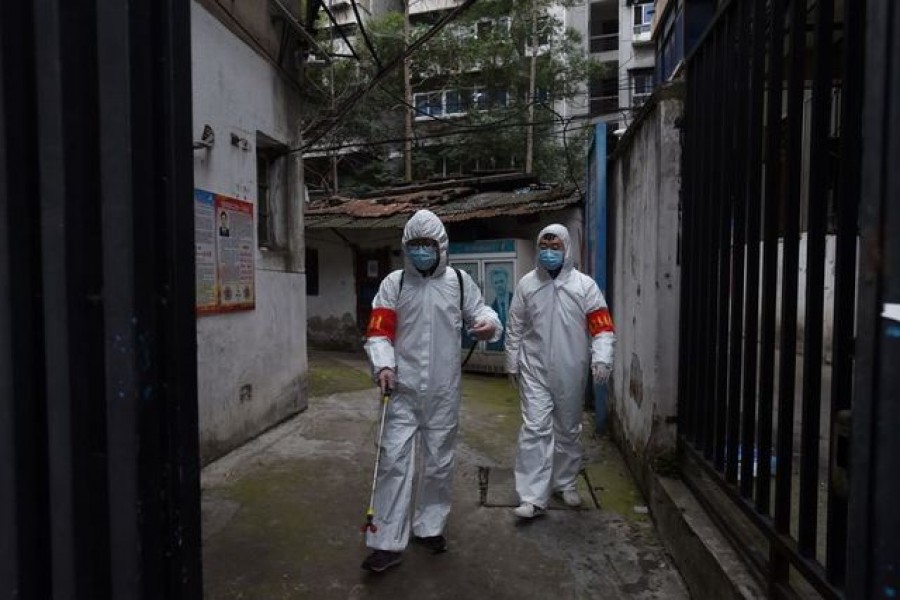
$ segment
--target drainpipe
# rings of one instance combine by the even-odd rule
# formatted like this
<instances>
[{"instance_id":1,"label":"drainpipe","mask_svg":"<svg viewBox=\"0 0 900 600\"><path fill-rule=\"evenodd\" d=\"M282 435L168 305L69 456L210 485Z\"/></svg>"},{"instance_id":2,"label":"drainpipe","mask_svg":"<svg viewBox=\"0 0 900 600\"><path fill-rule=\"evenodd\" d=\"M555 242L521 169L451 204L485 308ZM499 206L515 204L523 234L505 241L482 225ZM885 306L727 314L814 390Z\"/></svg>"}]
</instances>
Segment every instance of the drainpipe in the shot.
<instances>
[{"instance_id":1,"label":"drainpipe","mask_svg":"<svg viewBox=\"0 0 900 600\"><path fill-rule=\"evenodd\" d=\"M595 125L593 145L593 164L589 165L589 169L593 169L592 177L596 180L596 196L587 200L593 203L594 210L592 222L588 223L588 227L595 227L596 244L594 262L594 279L604 295L612 313L611 299L607 294L608 290L607 279L607 241L608 237L607 216L607 165L606 124L601 122ZM606 427L608 409L607 405L608 393L607 385L594 385L595 431L602 434Z\"/></svg>"}]
</instances>

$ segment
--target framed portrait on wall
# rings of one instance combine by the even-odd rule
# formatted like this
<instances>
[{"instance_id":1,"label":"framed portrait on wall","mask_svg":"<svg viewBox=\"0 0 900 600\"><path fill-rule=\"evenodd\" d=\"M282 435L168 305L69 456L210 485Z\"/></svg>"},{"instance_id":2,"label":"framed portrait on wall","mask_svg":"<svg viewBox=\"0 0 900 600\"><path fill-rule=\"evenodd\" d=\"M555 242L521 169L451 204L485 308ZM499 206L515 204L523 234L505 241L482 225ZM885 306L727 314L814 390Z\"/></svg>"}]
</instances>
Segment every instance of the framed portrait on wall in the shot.
<instances>
[{"instance_id":1,"label":"framed portrait on wall","mask_svg":"<svg viewBox=\"0 0 900 600\"><path fill-rule=\"evenodd\" d=\"M451 262L451 267L468 273L480 288L483 289L482 283L480 279L479 266L480 266L478 262L473 261L471 262ZM464 327L461 336L461 344L463 348L468 349L477 343L477 341L466 333L465 328Z\"/></svg>"},{"instance_id":2,"label":"framed portrait on wall","mask_svg":"<svg viewBox=\"0 0 900 600\"><path fill-rule=\"evenodd\" d=\"M512 300L515 282L514 277L514 265L512 261L484 262L485 278L485 284L484 289L485 301L497 314L504 327L504 334L498 341L486 344L486 349L492 351L504 351L505 330L509 308Z\"/></svg>"}]
</instances>

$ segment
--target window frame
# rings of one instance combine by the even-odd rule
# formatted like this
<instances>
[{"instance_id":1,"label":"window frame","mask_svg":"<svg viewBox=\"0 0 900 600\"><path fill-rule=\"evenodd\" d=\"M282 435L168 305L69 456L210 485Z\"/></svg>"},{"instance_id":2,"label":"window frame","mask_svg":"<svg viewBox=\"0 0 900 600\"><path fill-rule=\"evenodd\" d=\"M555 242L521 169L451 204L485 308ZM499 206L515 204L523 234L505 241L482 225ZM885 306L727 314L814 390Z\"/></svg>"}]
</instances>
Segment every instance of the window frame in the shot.
<instances>
[{"instance_id":1,"label":"window frame","mask_svg":"<svg viewBox=\"0 0 900 600\"><path fill-rule=\"evenodd\" d=\"M633 5L633 34L636 36L643 36L651 32L653 17L655 13L655 2L644 2ZM640 14L640 20L638 17Z\"/></svg>"}]
</instances>

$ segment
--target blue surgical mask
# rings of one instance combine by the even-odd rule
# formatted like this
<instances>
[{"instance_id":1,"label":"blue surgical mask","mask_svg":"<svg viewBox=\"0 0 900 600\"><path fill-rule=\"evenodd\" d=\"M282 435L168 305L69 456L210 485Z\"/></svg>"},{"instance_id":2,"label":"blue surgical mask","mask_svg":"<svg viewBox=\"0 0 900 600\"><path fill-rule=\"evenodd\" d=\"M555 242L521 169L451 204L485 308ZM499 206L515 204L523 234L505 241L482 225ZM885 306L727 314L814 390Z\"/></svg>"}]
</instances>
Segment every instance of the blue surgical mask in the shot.
<instances>
[{"instance_id":1,"label":"blue surgical mask","mask_svg":"<svg viewBox=\"0 0 900 600\"><path fill-rule=\"evenodd\" d=\"M437 251L434 247L418 246L407 248L407 253L414 266L421 271L428 271L436 265L437 261Z\"/></svg>"},{"instance_id":2,"label":"blue surgical mask","mask_svg":"<svg viewBox=\"0 0 900 600\"><path fill-rule=\"evenodd\" d=\"M564 258L564 252L560 250L542 249L539 253L538 260L539 264L547 270L552 271L562 267Z\"/></svg>"}]
</instances>

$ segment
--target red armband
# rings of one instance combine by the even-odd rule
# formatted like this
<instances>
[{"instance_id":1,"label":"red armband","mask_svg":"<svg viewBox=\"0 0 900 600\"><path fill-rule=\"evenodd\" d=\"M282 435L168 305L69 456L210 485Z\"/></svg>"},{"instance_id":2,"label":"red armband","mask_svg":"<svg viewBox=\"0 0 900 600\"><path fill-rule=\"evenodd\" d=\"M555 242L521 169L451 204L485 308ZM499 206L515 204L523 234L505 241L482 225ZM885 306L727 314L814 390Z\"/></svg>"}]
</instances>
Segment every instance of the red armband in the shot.
<instances>
[{"instance_id":1,"label":"red armband","mask_svg":"<svg viewBox=\"0 0 900 600\"><path fill-rule=\"evenodd\" d=\"M395 338L397 320L395 311L387 308L376 308L372 310L366 334L367 337L387 337L393 342Z\"/></svg>"},{"instance_id":2,"label":"red armband","mask_svg":"<svg viewBox=\"0 0 900 600\"><path fill-rule=\"evenodd\" d=\"M602 308L587 314L587 324L589 332L592 337L604 332L614 332L614 327L613 322L610 314L608 308Z\"/></svg>"}]
</instances>

